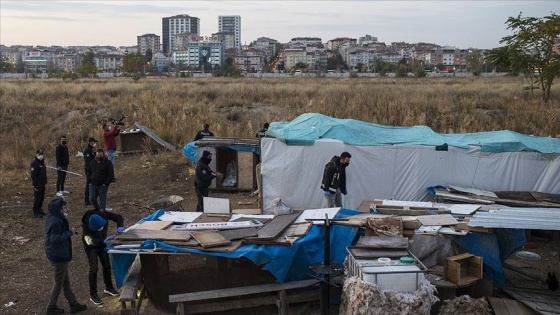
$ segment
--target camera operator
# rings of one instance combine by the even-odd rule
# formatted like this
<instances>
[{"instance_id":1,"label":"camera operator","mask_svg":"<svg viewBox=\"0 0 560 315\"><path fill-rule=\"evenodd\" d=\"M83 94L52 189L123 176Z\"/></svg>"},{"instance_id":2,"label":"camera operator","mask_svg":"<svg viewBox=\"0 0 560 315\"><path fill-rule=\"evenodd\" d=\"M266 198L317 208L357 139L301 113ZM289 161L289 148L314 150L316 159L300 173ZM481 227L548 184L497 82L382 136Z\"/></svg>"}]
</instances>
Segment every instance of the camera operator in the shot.
<instances>
[{"instance_id":1,"label":"camera operator","mask_svg":"<svg viewBox=\"0 0 560 315\"><path fill-rule=\"evenodd\" d=\"M106 151L107 156L109 161L113 164L113 168L115 164L115 159L117 146L116 141L117 136L120 134L120 125L116 124L114 120L109 120L103 124L103 137L105 145Z\"/></svg>"}]
</instances>

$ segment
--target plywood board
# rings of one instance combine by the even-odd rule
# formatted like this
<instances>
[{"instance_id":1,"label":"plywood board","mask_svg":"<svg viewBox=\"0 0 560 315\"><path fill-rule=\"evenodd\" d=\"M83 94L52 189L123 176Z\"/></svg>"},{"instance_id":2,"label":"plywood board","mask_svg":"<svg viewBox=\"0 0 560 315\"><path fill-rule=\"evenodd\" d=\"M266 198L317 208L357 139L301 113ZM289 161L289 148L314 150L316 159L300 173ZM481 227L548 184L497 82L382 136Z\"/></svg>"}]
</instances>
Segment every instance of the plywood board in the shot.
<instances>
[{"instance_id":1,"label":"plywood board","mask_svg":"<svg viewBox=\"0 0 560 315\"><path fill-rule=\"evenodd\" d=\"M133 229L154 230L164 230L168 227L173 224L173 221L146 221L142 223L133 226L128 230Z\"/></svg>"},{"instance_id":2,"label":"plywood board","mask_svg":"<svg viewBox=\"0 0 560 315\"><path fill-rule=\"evenodd\" d=\"M458 192L476 195L481 196L489 197L493 198L497 198L497 196L494 192L476 189L474 188L467 188L458 186L450 185L448 189L451 192Z\"/></svg>"},{"instance_id":3,"label":"plywood board","mask_svg":"<svg viewBox=\"0 0 560 315\"><path fill-rule=\"evenodd\" d=\"M190 223L201 223L220 222L225 222L229 221L230 217L228 214L218 214L200 213L202 214Z\"/></svg>"},{"instance_id":4,"label":"plywood board","mask_svg":"<svg viewBox=\"0 0 560 315\"><path fill-rule=\"evenodd\" d=\"M232 209L232 213L237 214L245 214L254 215L258 215L262 214L262 210L260 209Z\"/></svg>"},{"instance_id":5,"label":"plywood board","mask_svg":"<svg viewBox=\"0 0 560 315\"><path fill-rule=\"evenodd\" d=\"M196 248L198 249L209 252L225 252L229 253L233 252L239 248L242 244L240 240L236 240L238 241L233 241L228 245L224 245L216 247L204 248Z\"/></svg>"},{"instance_id":6,"label":"plywood board","mask_svg":"<svg viewBox=\"0 0 560 315\"><path fill-rule=\"evenodd\" d=\"M254 187L254 153L250 152L237 151L237 188L240 190L252 191Z\"/></svg>"},{"instance_id":7,"label":"plywood board","mask_svg":"<svg viewBox=\"0 0 560 315\"><path fill-rule=\"evenodd\" d=\"M219 198L205 197L203 198L204 208L204 213L222 213L227 214L231 213L231 210L230 203L229 199L223 198Z\"/></svg>"},{"instance_id":8,"label":"plywood board","mask_svg":"<svg viewBox=\"0 0 560 315\"><path fill-rule=\"evenodd\" d=\"M158 220L163 221L171 221L179 223L190 223L192 222L199 217L202 213L200 212L190 212L170 211L165 211L165 213L159 217L158 216Z\"/></svg>"},{"instance_id":9,"label":"plywood board","mask_svg":"<svg viewBox=\"0 0 560 315\"><path fill-rule=\"evenodd\" d=\"M192 237L199 243L202 247L207 248L225 245L229 245L232 241L228 240L218 232L216 231L204 230L206 231L195 231L191 232Z\"/></svg>"},{"instance_id":10,"label":"plywood board","mask_svg":"<svg viewBox=\"0 0 560 315\"><path fill-rule=\"evenodd\" d=\"M258 229L256 228L242 228L244 229L224 230L219 232L223 237L231 241L236 240L243 239L247 237L254 237L258 235Z\"/></svg>"},{"instance_id":11,"label":"plywood board","mask_svg":"<svg viewBox=\"0 0 560 315\"><path fill-rule=\"evenodd\" d=\"M273 239L280 235L283 231L297 219L300 213L291 213L293 214L282 215L278 215L274 217L274 218L258 231L258 236L261 240L264 239Z\"/></svg>"},{"instance_id":12,"label":"plywood board","mask_svg":"<svg viewBox=\"0 0 560 315\"><path fill-rule=\"evenodd\" d=\"M391 215L364 213L364 214L353 215L349 215L342 218L348 220L346 221L337 221L336 224L339 225L351 226L360 227L365 226L367 223L368 218L381 218L392 217L392 215Z\"/></svg>"},{"instance_id":13,"label":"plywood board","mask_svg":"<svg viewBox=\"0 0 560 315\"><path fill-rule=\"evenodd\" d=\"M447 214L442 214L440 215L432 215L418 216L417 218L421 223L422 225L429 226L433 225L434 226L435 226L457 225L458 221L451 215Z\"/></svg>"},{"instance_id":14,"label":"plywood board","mask_svg":"<svg viewBox=\"0 0 560 315\"><path fill-rule=\"evenodd\" d=\"M366 248L408 248L408 238L404 237L391 237L369 236L361 236L358 241L355 247Z\"/></svg>"},{"instance_id":15,"label":"plywood board","mask_svg":"<svg viewBox=\"0 0 560 315\"><path fill-rule=\"evenodd\" d=\"M547 290L531 290L509 289L505 289L505 292L517 300L534 310L542 314L560 314L560 295L554 294Z\"/></svg>"},{"instance_id":16,"label":"plywood board","mask_svg":"<svg viewBox=\"0 0 560 315\"><path fill-rule=\"evenodd\" d=\"M292 224L285 230L283 234L288 237L290 237L305 236L309 230L313 223L309 222L308 223Z\"/></svg>"},{"instance_id":17,"label":"plywood board","mask_svg":"<svg viewBox=\"0 0 560 315\"><path fill-rule=\"evenodd\" d=\"M490 303L495 315L534 315L539 314L521 303L515 300L509 299L489 297Z\"/></svg>"},{"instance_id":18,"label":"plywood board","mask_svg":"<svg viewBox=\"0 0 560 315\"><path fill-rule=\"evenodd\" d=\"M433 207L433 206L432 202L419 202L411 201L391 200L382 200L382 205L394 206L407 207Z\"/></svg>"},{"instance_id":19,"label":"plywood board","mask_svg":"<svg viewBox=\"0 0 560 315\"><path fill-rule=\"evenodd\" d=\"M191 237L191 233L186 231L155 230L132 229L125 232L119 235L114 239L119 240L146 240L148 239L164 241L188 241Z\"/></svg>"},{"instance_id":20,"label":"plywood board","mask_svg":"<svg viewBox=\"0 0 560 315\"><path fill-rule=\"evenodd\" d=\"M471 214L477 210L481 207L481 205L471 204L455 204L445 207L450 210L452 214L464 215L468 215Z\"/></svg>"}]
</instances>

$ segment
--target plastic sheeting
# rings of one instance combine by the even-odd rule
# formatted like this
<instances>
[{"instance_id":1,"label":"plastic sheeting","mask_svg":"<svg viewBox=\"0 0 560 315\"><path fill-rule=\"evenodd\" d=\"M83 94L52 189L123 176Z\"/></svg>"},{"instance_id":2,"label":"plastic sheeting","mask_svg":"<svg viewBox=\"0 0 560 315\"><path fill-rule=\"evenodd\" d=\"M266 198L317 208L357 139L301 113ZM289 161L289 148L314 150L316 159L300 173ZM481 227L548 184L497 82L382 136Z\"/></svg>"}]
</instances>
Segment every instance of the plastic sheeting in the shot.
<instances>
[{"instance_id":1,"label":"plastic sheeting","mask_svg":"<svg viewBox=\"0 0 560 315\"><path fill-rule=\"evenodd\" d=\"M315 113L307 113L301 115L289 122L271 122L267 135L281 140L290 145L312 145L317 139L336 139L348 144L364 146L381 145L423 145L434 146L446 144L450 146L467 149L471 146L479 146L483 152L508 152L531 151L545 153L560 153L560 139L548 137L536 137L507 130L464 134L442 134L434 132L431 128L425 126L399 127L388 126L350 119L339 119Z\"/></svg>"},{"instance_id":2,"label":"plastic sheeting","mask_svg":"<svg viewBox=\"0 0 560 315\"><path fill-rule=\"evenodd\" d=\"M243 245L233 252L229 253L211 252L169 245L163 242L152 240L147 240L143 242L140 248L153 249L155 245L169 252L182 252L230 258L239 258L244 257L267 270L276 278L278 283L307 279L311 278L309 269L310 265L323 261L324 247L323 226L313 225L306 235L298 239L292 246L270 245ZM346 247L351 245L358 232L358 228L338 225L332 225L330 231L330 242L331 263L342 264L346 256ZM111 253L111 257L116 284L120 287L134 259L134 252L129 254L117 253ZM339 218L343 216L361 214L361 212L342 208L334 218ZM153 221L163 214L162 209L137 222ZM107 247L109 251L114 249L115 245Z\"/></svg>"},{"instance_id":3,"label":"plastic sheeting","mask_svg":"<svg viewBox=\"0 0 560 315\"><path fill-rule=\"evenodd\" d=\"M348 194L343 197L343 207L356 210L362 200L375 198L414 201L428 200L427 187L442 185L446 186L453 185L491 191L538 191L546 193L558 193L560 186L560 154L546 154L535 152L503 152L499 153L483 152L478 146L465 149L450 146L447 151L436 151L434 147L422 145L397 146L393 145L366 146L351 145L339 140L321 139L307 146L288 145L280 140L272 138L261 138L263 205L264 211L271 211L273 206L271 201L278 197L288 206L294 209L309 209L325 207L326 202L320 187L324 166L332 157L346 151L352 154L350 165L346 168Z\"/></svg>"}]
</instances>

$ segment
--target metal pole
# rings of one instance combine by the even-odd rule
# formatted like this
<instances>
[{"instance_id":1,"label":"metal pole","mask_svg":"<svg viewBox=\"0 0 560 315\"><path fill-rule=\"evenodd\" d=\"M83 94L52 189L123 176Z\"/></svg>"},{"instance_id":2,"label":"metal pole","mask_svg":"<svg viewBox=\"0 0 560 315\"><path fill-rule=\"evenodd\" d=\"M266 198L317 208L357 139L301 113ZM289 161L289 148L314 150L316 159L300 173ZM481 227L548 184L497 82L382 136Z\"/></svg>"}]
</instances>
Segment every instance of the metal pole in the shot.
<instances>
[{"instance_id":1,"label":"metal pole","mask_svg":"<svg viewBox=\"0 0 560 315\"><path fill-rule=\"evenodd\" d=\"M49 165L45 166L48 168L55 169L55 170L64 172L79 176L83 176L82 174L76 173L71 171L59 169L57 167L47 166Z\"/></svg>"}]
</instances>

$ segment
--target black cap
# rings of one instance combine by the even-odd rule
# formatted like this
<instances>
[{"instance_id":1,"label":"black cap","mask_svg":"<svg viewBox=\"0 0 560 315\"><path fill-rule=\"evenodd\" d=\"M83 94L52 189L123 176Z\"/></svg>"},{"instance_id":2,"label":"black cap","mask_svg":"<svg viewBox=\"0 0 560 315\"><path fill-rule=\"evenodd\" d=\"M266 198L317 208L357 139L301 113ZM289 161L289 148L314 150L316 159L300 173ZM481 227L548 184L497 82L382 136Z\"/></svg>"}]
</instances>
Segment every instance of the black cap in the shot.
<instances>
[{"instance_id":1,"label":"black cap","mask_svg":"<svg viewBox=\"0 0 560 315\"><path fill-rule=\"evenodd\" d=\"M44 154L44 153L43 149L37 149L36 152L36 154Z\"/></svg>"},{"instance_id":2,"label":"black cap","mask_svg":"<svg viewBox=\"0 0 560 315\"><path fill-rule=\"evenodd\" d=\"M98 142L95 138L91 137L88 139L88 142Z\"/></svg>"}]
</instances>

